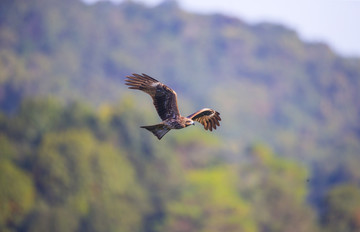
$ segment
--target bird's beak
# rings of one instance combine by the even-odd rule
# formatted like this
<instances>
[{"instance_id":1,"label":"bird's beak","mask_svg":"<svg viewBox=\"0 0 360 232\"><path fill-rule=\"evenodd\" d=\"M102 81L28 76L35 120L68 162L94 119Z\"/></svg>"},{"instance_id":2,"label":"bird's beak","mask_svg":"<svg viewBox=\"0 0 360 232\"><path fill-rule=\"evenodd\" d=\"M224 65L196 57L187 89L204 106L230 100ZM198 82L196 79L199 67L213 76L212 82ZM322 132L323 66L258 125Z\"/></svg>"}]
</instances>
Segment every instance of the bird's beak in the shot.
<instances>
[{"instance_id":1,"label":"bird's beak","mask_svg":"<svg viewBox=\"0 0 360 232\"><path fill-rule=\"evenodd\" d=\"M195 122L193 120L192 125L195 125Z\"/></svg>"}]
</instances>

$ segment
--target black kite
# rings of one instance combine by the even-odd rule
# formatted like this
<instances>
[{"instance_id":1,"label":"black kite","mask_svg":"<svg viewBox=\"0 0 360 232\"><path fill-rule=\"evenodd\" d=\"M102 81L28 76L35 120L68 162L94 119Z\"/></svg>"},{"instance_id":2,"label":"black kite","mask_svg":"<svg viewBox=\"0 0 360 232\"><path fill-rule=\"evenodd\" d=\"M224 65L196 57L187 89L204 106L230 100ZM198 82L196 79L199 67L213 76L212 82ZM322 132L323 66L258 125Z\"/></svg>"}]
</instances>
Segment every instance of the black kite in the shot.
<instances>
[{"instance_id":1,"label":"black kite","mask_svg":"<svg viewBox=\"0 0 360 232\"><path fill-rule=\"evenodd\" d=\"M216 125L220 127L219 120L221 122L220 113L212 109L206 108L200 110L186 117L180 115L177 103L177 96L175 91L153 78L145 74L140 75L138 74L134 74L131 76L127 76L126 83L130 89L134 89L141 90L149 94L152 98L158 114L163 121L159 124L148 126L143 126L140 128L144 128L152 132L159 140L171 129L181 129L190 125L194 125L194 121L200 122L206 130L216 129Z\"/></svg>"}]
</instances>

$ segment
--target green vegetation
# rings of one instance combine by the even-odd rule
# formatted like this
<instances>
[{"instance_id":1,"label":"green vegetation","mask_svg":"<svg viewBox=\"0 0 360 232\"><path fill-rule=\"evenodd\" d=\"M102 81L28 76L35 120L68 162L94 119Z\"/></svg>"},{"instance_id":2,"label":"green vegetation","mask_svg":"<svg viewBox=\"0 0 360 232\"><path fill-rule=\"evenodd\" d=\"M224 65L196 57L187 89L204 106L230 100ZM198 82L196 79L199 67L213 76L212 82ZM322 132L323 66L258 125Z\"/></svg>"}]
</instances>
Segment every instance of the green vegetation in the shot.
<instances>
[{"instance_id":1,"label":"green vegetation","mask_svg":"<svg viewBox=\"0 0 360 232\"><path fill-rule=\"evenodd\" d=\"M360 189L357 185L344 184L335 187L327 194L326 203L325 202L326 213L324 216L324 222L327 231L358 231L360 228Z\"/></svg>"},{"instance_id":2,"label":"green vegetation","mask_svg":"<svg viewBox=\"0 0 360 232\"><path fill-rule=\"evenodd\" d=\"M251 209L249 204L243 200L236 188L236 184L238 180L236 173L232 170L231 166L222 166L214 168L209 168L205 170L195 170L189 171L185 177L187 184L180 195L175 199L167 204L166 218L163 231L215 231L247 231L251 232L256 231L256 225L254 220L251 216Z\"/></svg>"},{"instance_id":3,"label":"green vegetation","mask_svg":"<svg viewBox=\"0 0 360 232\"><path fill-rule=\"evenodd\" d=\"M360 223L360 191L360 129L359 125L360 105L360 59L340 57L324 44L302 42L295 32L280 25L266 24L250 25L240 20L221 15L200 15L182 11L174 1L167 1L152 9L129 0L117 5L103 1L90 6L76 0L1 0L0 5L0 231L64 231L68 232L99 231L161 232L222 231L272 232L285 231L358 231ZM184 116L204 106L214 108L220 112L223 119L221 127L213 133L204 131L200 125L179 131L172 131L160 142L151 134L138 126L153 124L159 121L150 98L141 92L128 91L124 85L124 76L135 72L144 72L162 81L177 91L179 107Z\"/></svg>"},{"instance_id":4,"label":"green vegetation","mask_svg":"<svg viewBox=\"0 0 360 232\"><path fill-rule=\"evenodd\" d=\"M168 144L151 143L152 135L147 133L140 136L141 130L134 130L125 124L137 126L146 116L141 116L131 101L119 103L115 108L108 106L97 111L76 103L66 105L52 100L27 100L10 116L4 116L1 121L2 133L1 174L0 178L1 190L0 198L3 208L0 215L2 230L15 231L22 229L29 231L220 231L286 231L288 227L298 223L298 231L305 231L316 226L311 209L306 203L306 170L303 166L276 156L264 146L255 146L248 154L252 159L242 164L232 164L226 161L226 156L219 155L224 148L211 136L200 136L200 131L194 131L187 141L177 135L169 135Z\"/></svg>"}]
</instances>

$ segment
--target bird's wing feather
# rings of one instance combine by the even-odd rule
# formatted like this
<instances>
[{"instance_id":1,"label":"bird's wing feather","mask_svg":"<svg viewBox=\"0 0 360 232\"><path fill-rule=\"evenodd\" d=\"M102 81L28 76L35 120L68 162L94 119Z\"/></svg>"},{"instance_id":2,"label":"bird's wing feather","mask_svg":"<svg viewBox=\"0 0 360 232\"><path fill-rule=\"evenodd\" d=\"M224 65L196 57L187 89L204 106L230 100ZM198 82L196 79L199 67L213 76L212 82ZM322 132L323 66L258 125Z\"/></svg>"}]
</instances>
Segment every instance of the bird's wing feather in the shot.
<instances>
[{"instance_id":1,"label":"bird's wing feather","mask_svg":"<svg viewBox=\"0 0 360 232\"><path fill-rule=\"evenodd\" d=\"M220 113L212 109L206 108L204 108L188 116L187 118L189 118L193 120L201 123L204 127L204 129L212 131L212 129L216 129L216 126L220 126L219 120L221 122Z\"/></svg>"},{"instance_id":2,"label":"bird's wing feather","mask_svg":"<svg viewBox=\"0 0 360 232\"><path fill-rule=\"evenodd\" d=\"M140 75L138 74L132 74L132 76L127 76L126 83L124 84L128 85L130 89L136 89L141 90L147 93L152 97L154 105L161 119L164 120L170 118L174 118L180 115L178 109L176 92L167 86L163 84L155 79L145 74Z\"/></svg>"}]
</instances>

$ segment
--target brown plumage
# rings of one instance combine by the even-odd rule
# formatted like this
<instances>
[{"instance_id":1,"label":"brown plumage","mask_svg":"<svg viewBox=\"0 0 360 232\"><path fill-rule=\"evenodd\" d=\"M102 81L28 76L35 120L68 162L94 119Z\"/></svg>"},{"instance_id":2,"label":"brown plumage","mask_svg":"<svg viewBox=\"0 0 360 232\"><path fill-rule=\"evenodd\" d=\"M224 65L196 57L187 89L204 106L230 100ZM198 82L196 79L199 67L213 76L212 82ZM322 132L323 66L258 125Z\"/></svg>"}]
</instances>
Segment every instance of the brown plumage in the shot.
<instances>
[{"instance_id":1,"label":"brown plumage","mask_svg":"<svg viewBox=\"0 0 360 232\"><path fill-rule=\"evenodd\" d=\"M138 74L132 74L132 76L127 76L126 83L130 89L134 89L141 90L147 93L152 97L154 105L161 119L163 120L162 123L150 126L141 126L144 128L152 132L160 140L170 129L181 129L190 125L194 125L194 121L200 122L204 127L204 129L212 131L212 129L216 129L216 126L220 126L219 120L221 122L220 113L214 110L207 108L198 111L186 117L180 115L177 103L177 96L175 91L153 78L145 74L140 75Z\"/></svg>"}]
</instances>

